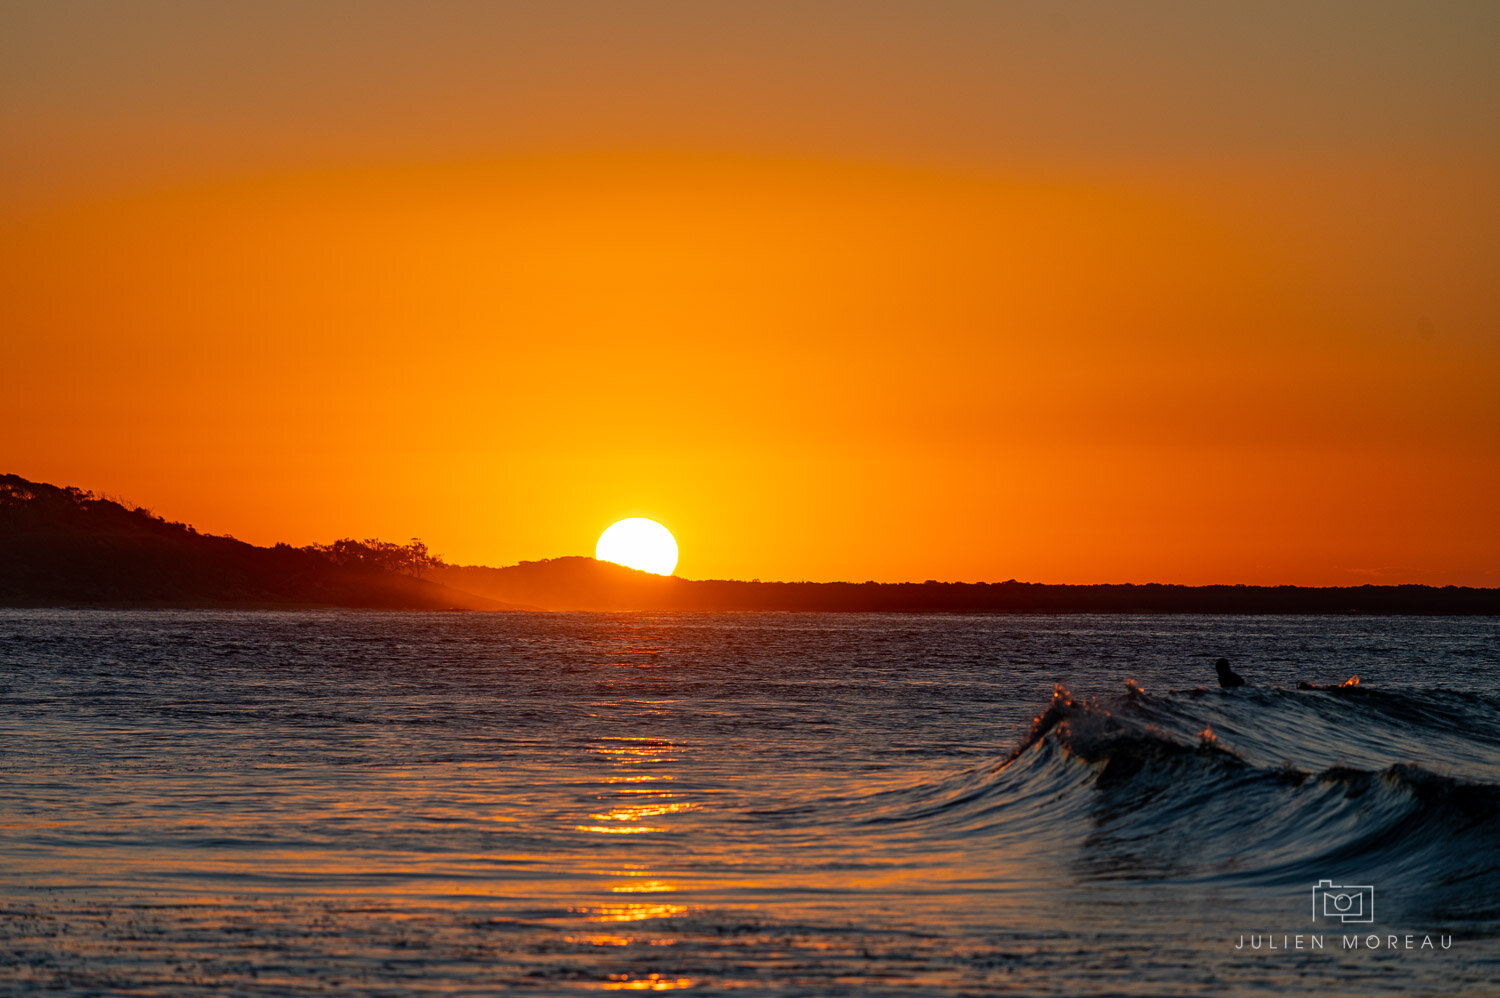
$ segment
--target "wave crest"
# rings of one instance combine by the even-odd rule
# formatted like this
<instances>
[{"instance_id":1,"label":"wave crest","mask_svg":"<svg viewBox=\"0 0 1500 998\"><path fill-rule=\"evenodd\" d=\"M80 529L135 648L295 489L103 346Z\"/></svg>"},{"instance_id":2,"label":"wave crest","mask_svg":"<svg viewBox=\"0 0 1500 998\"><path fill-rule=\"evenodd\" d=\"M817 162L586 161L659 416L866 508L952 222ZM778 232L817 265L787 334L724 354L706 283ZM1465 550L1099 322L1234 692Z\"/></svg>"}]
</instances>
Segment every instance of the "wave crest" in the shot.
<instances>
[{"instance_id":1,"label":"wave crest","mask_svg":"<svg viewBox=\"0 0 1500 998\"><path fill-rule=\"evenodd\" d=\"M1075 697L1060 685L1015 747L994 764L881 800L866 822L925 823L934 834L1073 842L1075 867L1085 880L1155 879L1228 884L1299 884L1323 877L1363 878L1409 894L1408 908L1421 907L1427 917L1468 918L1500 916L1500 865L1500 786L1458 778L1407 761L1369 768L1341 762L1315 769L1263 761L1264 750L1246 754L1213 733L1216 713L1153 700L1135 688L1108 704ZM1252 705L1269 731L1279 730L1302 707L1282 696L1262 696Z\"/></svg>"}]
</instances>

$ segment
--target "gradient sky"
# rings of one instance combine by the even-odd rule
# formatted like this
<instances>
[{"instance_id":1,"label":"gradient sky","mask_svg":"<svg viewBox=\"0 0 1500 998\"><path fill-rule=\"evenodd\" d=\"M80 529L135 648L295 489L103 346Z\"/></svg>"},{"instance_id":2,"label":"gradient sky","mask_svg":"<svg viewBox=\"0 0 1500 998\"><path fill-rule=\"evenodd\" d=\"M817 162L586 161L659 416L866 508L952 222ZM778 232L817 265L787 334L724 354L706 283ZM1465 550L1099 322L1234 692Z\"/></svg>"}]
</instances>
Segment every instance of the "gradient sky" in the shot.
<instances>
[{"instance_id":1,"label":"gradient sky","mask_svg":"<svg viewBox=\"0 0 1500 998\"><path fill-rule=\"evenodd\" d=\"M419 535L451 562L496 564L591 551L598 532L619 516L651 515L674 530L687 578L1354 584L1376 581L1500 586L1500 4L1478 3L767 3L15 2L0 2L0 390L0 471L117 494L172 518L260 543Z\"/></svg>"}]
</instances>

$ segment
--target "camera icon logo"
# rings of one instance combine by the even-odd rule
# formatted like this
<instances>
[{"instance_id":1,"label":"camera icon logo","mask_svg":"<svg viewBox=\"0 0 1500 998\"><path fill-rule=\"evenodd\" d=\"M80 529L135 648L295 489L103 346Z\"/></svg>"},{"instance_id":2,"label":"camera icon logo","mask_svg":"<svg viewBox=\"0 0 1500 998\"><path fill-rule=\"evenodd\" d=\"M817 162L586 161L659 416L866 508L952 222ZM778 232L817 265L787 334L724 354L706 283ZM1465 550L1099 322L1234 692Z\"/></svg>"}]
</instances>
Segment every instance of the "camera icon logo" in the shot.
<instances>
[{"instance_id":1,"label":"camera icon logo","mask_svg":"<svg viewBox=\"0 0 1500 998\"><path fill-rule=\"evenodd\" d=\"M1313 920L1321 918L1330 920L1337 919L1345 923L1372 923L1374 919L1374 886L1335 885L1329 880L1321 880L1312 889Z\"/></svg>"}]
</instances>

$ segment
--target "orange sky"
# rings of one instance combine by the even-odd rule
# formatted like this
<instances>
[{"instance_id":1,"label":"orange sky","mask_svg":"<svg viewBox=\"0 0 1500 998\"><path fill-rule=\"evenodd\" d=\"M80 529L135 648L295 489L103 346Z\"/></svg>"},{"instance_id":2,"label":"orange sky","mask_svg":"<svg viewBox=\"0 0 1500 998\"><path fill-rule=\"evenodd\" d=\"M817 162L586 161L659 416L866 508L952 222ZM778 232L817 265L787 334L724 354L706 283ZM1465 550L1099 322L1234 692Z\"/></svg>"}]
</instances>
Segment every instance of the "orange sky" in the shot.
<instances>
[{"instance_id":1,"label":"orange sky","mask_svg":"<svg viewBox=\"0 0 1500 998\"><path fill-rule=\"evenodd\" d=\"M494 564L591 551L599 530L626 514L657 517L678 535L687 578L1500 584L1500 183L1500 8L1476 4L1146 5L910 4L35 4L0 10L0 323L4 345L0 470L115 493L206 530L262 543L419 535L450 561Z\"/></svg>"}]
</instances>

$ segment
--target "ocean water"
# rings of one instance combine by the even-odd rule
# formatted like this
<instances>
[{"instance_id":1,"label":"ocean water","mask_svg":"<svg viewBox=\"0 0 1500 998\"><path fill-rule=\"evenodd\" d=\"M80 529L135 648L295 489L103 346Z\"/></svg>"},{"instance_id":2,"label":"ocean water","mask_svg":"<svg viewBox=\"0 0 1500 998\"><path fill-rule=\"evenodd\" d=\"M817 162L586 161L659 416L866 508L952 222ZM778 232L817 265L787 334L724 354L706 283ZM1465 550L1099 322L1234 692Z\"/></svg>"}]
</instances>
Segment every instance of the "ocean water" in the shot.
<instances>
[{"instance_id":1,"label":"ocean water","mask_svg":"<svg viewBox=\"0 0 1500 998\"><path fill-rule=\"evenodd\" d=\"M1497 994L1500 980L1500 621L1492 618L553 614L0 610L0 990L170 994L682 992L759 995ZM1226 655L1251 685L1218 690L1211 661ZM1297 690L1297 681L1336 685L1358 673L1357 688Z\"/></svg>"}]
</instances>

